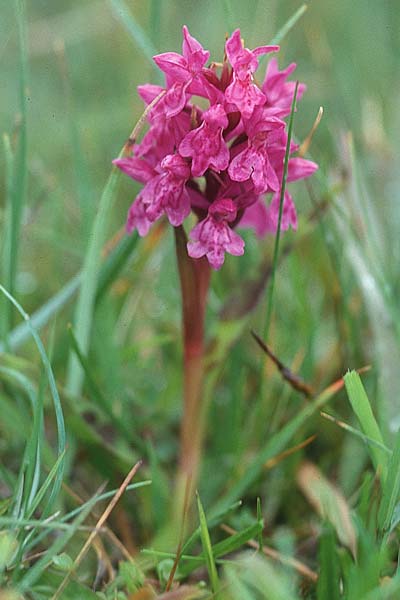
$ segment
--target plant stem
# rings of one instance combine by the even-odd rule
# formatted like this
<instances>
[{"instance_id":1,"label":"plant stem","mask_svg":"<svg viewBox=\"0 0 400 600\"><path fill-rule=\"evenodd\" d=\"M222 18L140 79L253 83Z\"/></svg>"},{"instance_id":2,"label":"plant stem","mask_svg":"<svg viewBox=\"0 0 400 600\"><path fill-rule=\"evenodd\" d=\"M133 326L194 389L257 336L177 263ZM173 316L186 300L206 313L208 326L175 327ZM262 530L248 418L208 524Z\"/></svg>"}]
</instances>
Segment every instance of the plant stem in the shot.
<instances>
[{"instance_id":1,"label":"plant stem","mask_svg":"<svg viewBox=\"0 0 400 600\"><path fill-rule=\"evenodd\" d=\"M176 227L175 232L176 251L182 296L183 350L184 400L180 447L180 458L177 481L178 499L184 498L180 492L184 490L190 480L190 492L195 489L199 473L204 427L204 414L202 398L202 388L204 372L204 327L206 303L210 277L210 266L205 258L195 260L188 256L186 246L187 239L183 227ZM183 508L180 501L177 510Z\"/></svg>"}]
</instances>

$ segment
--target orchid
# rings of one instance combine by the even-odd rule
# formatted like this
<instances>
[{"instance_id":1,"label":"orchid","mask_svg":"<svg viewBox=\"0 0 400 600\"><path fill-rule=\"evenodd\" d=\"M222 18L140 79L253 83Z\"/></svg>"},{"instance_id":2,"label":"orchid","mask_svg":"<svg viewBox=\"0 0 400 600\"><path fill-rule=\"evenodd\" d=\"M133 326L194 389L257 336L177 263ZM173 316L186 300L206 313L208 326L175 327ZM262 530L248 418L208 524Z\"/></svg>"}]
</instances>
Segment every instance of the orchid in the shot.
<instances>
[{"instance_id":1,"label":"orchid","mask_svg":"<svg viewBox=\"0 0 400 600\"><path fill-rule=\"evenodd\" d=\"M114 164L130 177L144 185L128 212L127 232L137 231L141 237L147 234L152 224L165 215L173 227L181 226L191 212L199 221L190 232L187 248L190 257L197 259L205 256L213 269L219 269L224 262L225 252L240 257L244 252L244 240L233 230L237 227L251 227L260 237L277 231L282 198L281 231L297 227L297 216L294 201L287 189L282 197L282 188L285 152L288 138L285 119L290 113L296 83L287 79L296 68L295 62L280 72L276 58L270 60L264 80L260 88L254 76L258 68L260 55L279 51L279 46L261 46L251 50L243 45L239 28L226 41L224 62L207 64L211 55L183 26L182 54L169 52L155 56L154 60L166 77L165 87L147 84L138 87L139 94L149 108L147 116L149 128L140 143L133 145L129 156L115 160ZM287 176L287 183L311 176L318 167L314 162L294 155L299 147L291 142ZM297 98L302 96L306 86L299 84ZM203 98L206 106L195 103L194 96ZM265 196L273 198L266 204Z\"/></svg>"}]
</instances>

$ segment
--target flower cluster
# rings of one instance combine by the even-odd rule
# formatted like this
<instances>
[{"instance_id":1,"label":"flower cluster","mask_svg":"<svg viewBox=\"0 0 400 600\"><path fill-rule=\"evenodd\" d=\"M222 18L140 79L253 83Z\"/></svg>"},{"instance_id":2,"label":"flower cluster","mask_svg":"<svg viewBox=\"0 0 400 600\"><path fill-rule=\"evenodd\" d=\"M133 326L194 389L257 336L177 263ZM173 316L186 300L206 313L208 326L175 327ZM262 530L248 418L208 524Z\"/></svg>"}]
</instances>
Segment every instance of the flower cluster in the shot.
<instances>
[{"instance_id":1,"label":"flower cluster","mask_svg":"<svg viewBox=\"0 0 400 600\"><path fill-rule=\"evenodd\" d=\"M286 81L297 65L293 64L279 72L276 58L270 60L263 83L259 87L254 78L260 55L278 51L279 46L263 46L250 50L244 47L238 28L226 42L223 64L209 63L209 52L183 27L183 53L168 52L155 56L154 60L166 77L166 89L150 84L139 86L138 91L147 106L159 97L148 114L149 129L140 143L133 146L131 155L113 161L121 170L144 186L129 209L127 225L128 233L136 229L141 236L146 235L152 223L165 214L173 226L180 226L192 211L199 221L189 234L188 253L193 258L206 257L215 270L223 265L225 252L238 256L244 253L244 240L234 231L235 227L253 227L259 237L277 230L287 136L285 119L290 113L296 83ZM318 168L314 162L298 157L291 157L288 164L287 182L310 176ZM285 191L280 229L297 228L296 210L291 195ZM265 202L264 194L273 195L268 207ZM201 98L202 107L192 102L193 97ZM303 94L304 84L298 86L298 99ZM291 143L291 155L298 147Z\"/></svg>"}]
</instances>

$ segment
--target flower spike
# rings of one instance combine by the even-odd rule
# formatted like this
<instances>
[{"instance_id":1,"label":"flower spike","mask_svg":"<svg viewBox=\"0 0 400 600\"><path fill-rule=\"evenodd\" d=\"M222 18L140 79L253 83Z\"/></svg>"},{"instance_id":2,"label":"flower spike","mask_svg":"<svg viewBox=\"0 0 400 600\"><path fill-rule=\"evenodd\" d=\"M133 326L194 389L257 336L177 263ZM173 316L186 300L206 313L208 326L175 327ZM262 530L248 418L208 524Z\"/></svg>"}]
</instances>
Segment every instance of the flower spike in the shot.
<instances>
[{"instance_id":1,"label":"flower spike","mask_svg":"<svg viewBox=\"0 0 400 600\"><path fill-rule=\"evenodd\" d=\"M257 85L254 75L259 65L259 56L280 50L278 46L264 45L250 50L243 45L239 28L235 30L225 43L226 59L220 73L218 63L210 62L210 54L189 32L185 25L183 31L182 53L168 52L154 56L154 61L165 75L166 89L149 83L139 86L138 91L146 106L153 105L146 116L149 127L142 140L132 146L130 155L115 160L114 164L132 179L144 185L129 210L126 229L129 234L136 229L140 236L145 236L154 222L165 215L173 227L179 227L191 213L199 220L189 234L188 253L193 260L205 257L214 269L220 269L224 262L226 253L236 256L244 254L245 242L235 231L236 227L251 227L259 237L276 233L279 219L279 208L287 135L285 118L289 116L295 83L287 80L296 67L295 62L280 72L276 58L270 59L262 86ZM318 167L314 162L293 155L299 147L291 143L286 183L310 177ZM291 194L286 190L282 207L281 230L297 229L297 215ZM303 83L298 86L298 100L306 88ZM199 96L203 99L200 106L196 100Z\"/></svg>"}]
</instances>

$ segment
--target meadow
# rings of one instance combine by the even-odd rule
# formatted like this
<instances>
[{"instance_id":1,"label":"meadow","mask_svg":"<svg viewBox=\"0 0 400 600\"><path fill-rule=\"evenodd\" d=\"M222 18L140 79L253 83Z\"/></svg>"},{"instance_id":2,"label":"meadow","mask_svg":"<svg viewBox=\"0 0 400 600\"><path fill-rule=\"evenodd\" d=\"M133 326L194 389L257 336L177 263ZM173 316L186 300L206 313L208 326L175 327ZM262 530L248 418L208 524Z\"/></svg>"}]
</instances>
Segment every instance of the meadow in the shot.
<instances>
[{"instance_id":1,"label":"meadow","mask_svg":"<svg viewBox=\"0 0 400 600\"><path fill-rule=\"evenodd\" d=\"M218 600L375 600L400 598L399 546L400 504L400 319L399 290L400 225L398 153L400 136L400 11L396 1L349 0L299 2L294 0L146 0L3 0L0 9L1 129L0 198L0 599ZM186 342L201 313L201 299L189 306L192 289L200 297L198 278L188 285L190 264L207 259L188 259L181 230L160 218L145 237L125 232L126 214L142 186L122 174L111 161L129 152L129 135L141 140L148 127L137 85L165 83L152 57L163 52L181 52L183 24L209 50L214 61L223 61L226 38L239 27L247 48L279 43L279 68L298 63L291 80L307 84L303 97L291 106L285 119L291 137L320 168L309 178L289 184L297 209L298 227L260 239L249 229L239 230L246 245L243 256L226 255L222 269L212 272L205 307L204 336L200 370L190 376ZM260 80L271 56L262 56L256 78Z\"/></svg>"}]
</instances>

